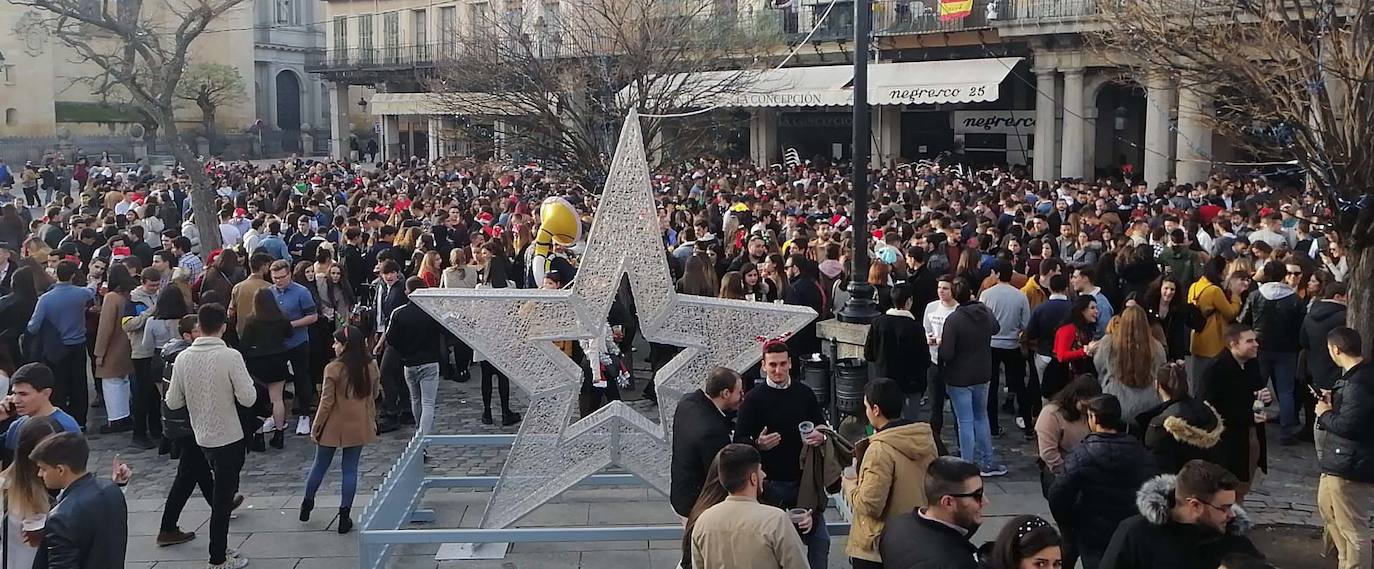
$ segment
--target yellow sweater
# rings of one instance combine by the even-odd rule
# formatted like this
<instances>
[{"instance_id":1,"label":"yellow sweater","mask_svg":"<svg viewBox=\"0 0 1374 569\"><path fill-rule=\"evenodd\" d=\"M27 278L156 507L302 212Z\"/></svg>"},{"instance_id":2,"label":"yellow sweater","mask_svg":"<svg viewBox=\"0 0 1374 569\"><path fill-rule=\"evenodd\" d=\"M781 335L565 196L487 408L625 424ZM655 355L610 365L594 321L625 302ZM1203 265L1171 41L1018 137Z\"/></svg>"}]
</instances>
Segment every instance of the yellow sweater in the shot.
<instances>
[{"instance_id":1,"label":"yellow sweater","mask_svg":"<svg viewBox=\"0 0 1374 569\"><path fill-rule=\"evenodd\" d=\"M1188 302L1199 308L1206 321L1202 330L1194 332L1191 337L1191 351L1195 356L1206 357L1215 357L1225 346L1225 327L1235 321L1241 310L1241 301L1239 297L1230 298L1222 288L1203 277L1191 285L1188 291Z\"/></svg>"}]
</instances>

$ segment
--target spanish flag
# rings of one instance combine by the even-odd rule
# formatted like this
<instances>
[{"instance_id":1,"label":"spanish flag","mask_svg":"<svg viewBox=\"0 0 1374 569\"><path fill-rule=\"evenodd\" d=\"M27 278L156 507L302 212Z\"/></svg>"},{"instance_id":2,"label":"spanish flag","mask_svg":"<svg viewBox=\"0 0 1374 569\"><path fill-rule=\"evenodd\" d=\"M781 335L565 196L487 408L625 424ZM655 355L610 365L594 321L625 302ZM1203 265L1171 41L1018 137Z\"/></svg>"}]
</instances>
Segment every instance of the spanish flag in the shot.
<instances>
[{"instance_id":1,"label":"spanish flag","mask_svg":"<svg viewBox=\"0 0 1374 569\"><path fill-rule=\"evenodd\" d=\"M940 0L939 7L939 17L941 21L953 21L961 19L967 16L971 13L973 5L973 0Z\"/></svg>"}]
</instances>

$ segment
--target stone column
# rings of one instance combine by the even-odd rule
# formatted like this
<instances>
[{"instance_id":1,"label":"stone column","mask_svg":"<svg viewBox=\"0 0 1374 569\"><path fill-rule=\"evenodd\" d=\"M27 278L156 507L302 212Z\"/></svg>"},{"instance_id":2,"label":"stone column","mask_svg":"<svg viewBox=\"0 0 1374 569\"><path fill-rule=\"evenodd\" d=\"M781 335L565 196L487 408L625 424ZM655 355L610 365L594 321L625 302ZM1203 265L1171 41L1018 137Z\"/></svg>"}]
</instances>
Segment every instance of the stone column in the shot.
<instances>
[{"instance_id":1,"label":"stone column","mask_svg":"<svg viewBox=\"0 0 1374 569\"><path fill-rule=\"evenodd\" d=\"M1178 111L1176 178L1178 182L1195 184L1206 180L1211 170L1213 132L1206 119L1211 103L1210 96L1196 88L1181 88L1179 92Z\"/></svg>"},{"instance_id":2,"label":"stone column","mask_svg":"<svg viewBox=\"0 0 1374 569\"><path fill-rule=\"evenodd\" d=\"M877 123L875 127L878 139L875 151L871 156L870 167L876 169L894 165L901 157L901 127L902 107L898 105L875 105L874 110L874 116Z\"/></svg>"},{"instance_id":3,"label":"stone column","mask_svg":"<svg viewBox=\"0 0 1374 569\"><path fill-rule=\"evenodd\" d=\"M1151 188L1170 179L1170 172L1172 164L1170 118L1172 106L1174 102L1174 88L1168 78L1159 74L1153 74L1147 78L1146 85L1147 93L1146 110L1144 165L1144 180Z\"/></svg>"},{"instance_id":4,"label":"stone column","mask_svg":"<svg viewBox=\"0 0 1374 569\"><path fill-rule=\"evenodd\" d=\"M1083 88L1084 70L1080 68L1072 68L1064 70L1064 93L1062 125L1063 125L1061 166L1060 176L1064 178L1083 178L1083 167L1084 139L1086 128L1084 122L1084 92Z\"/></svg>"},{"instance_id":5,"label":"stone column","mask_svg":"<svg viewBox=\"0 0 1374 569\"><path fill-rule=\"evenodd\" d=\"M430 115L427 120L428 148L428 160L431 162L438 160L442 155L442 139L441 135L442 125L442 120L440 116Z\"/></svg>"},{"instance_id":6,"label":"stone column","mask_svg":"<svg viewBox=\"0 0 1374 569\"><path fill-rule=\"evenodd\" d=\"M336 159L350 158L350 148L349 143L351 132L350 122L348 118L349 105L348 96L348 85L330 81L328 85L329 98L330 130L331 142L330 146L331 156Z\"/></svg>"},{"instance_id":7,"label":"stone column","mask_svg":"<svg viewBox=\"0 0 1374 569\"><path fill-rule=\"evenodd\" d=\"M1055 178L1056 156L1056 124L1055 116L1058 104L1056 97L1056 71L1052 68L1034 68L1037 81L1035 143L1033 151L1034 156L1032 172L1034 180L1047 181Z\"/></svg>"},{"instance_id":8,"label":"stone column","mask_svg":"<svg viewBox=\"0 0 1374 569\"><path fill-rule=\"evenodd\" d=\"M277 69L269 64L265 69L266 71L266 79L264 83L264 95L266 99L264 107L266 112L265 116L261 117L271 130L280 130L277 121L277 98L276 79Z\"/></svg>"},{"instance_id":9,"label":"stone column","mask_svg":"<svg viewBox=\"0 0 1374 569\"><path fill-rule=\"evenodd\" d=\"M750 121L750 136L751 160L758 166L766 167L774 163L781 151L778 145L778 111L770 108L760 108L753 111Z\"/></svg>"},{"instance_id":10,"label":"stone column","mask_svg":"<svg viewBox=\"0 0 1374 569\"><path fill-rule=\"evenodd\" d=\"M400 156L401 142L399 126L399 117L396 115L381 115L382 124L383 154L383 160L398 158L403 158Z\"/></svg>"},{"instance_id":11,"label":"stone column","mask_svg":"<svg viewBox=\"0 0 1374 569\"><path fill-rule=\"evenodd\" d=\"M508 144L508 132L510 129L510 124L503 120L496 120L493 125L494 141L493 147L495 159L501 159L508 155L509 151Z\"/></svg>"}]
</instances>

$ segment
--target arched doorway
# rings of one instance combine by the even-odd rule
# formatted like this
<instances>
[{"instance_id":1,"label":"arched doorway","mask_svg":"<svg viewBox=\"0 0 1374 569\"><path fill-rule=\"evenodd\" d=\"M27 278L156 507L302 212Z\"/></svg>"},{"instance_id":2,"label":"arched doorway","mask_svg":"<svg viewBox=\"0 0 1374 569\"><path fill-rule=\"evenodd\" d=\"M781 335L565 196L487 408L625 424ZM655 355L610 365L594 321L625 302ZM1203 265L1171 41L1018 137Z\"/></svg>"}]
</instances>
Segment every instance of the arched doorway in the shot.
<instances>
[{"instance_id":1,"label":"arched doorway","mask_svg":"<svg viewBox=\"0 0 1374 569\"><path fill-rule=\"evenodd\" d=\"M282 133L281 146L283 151L293 152L299 150L299 132L301 125L301 84L296 74L291 71L282 71L276 75L276 126Z\"/></svg>"}]
</instances>

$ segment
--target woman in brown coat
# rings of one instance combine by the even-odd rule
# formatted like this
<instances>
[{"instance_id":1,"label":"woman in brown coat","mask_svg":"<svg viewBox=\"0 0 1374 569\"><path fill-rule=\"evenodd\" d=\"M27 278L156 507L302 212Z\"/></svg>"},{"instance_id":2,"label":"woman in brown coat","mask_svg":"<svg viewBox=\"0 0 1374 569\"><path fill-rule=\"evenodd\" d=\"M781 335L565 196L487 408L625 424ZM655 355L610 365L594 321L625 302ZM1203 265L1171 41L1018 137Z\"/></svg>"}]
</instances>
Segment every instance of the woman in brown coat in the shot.
<instances>
[{"instance_id":1,"label":"woman in brown coat","mask_svg":"<svg viewBox=\"0 0 1374 569\"><path fill-rule=\"evenodd\" d=\"M300 509L299 521L307 521L314 506L314 498L337 449L342 449L342 485L338 529L339 534L349 533L353 525L350 515L351 506L357 487L359 462L363 446L377 440L375 399L380 389L380 371L366 348L363 333L356 327L344 326L335 333L333 348L338 357L325 368L322 395L312 429L312 438L318 446Z\"/></svg>"},{"instance_id":2,"label":"woman in brown coat","mask_svg":"<svg viewBox=\"0 0 1374 569\"><path fill-rule=\"evenodd\" d=\"M123 331L122 320L129 309L129 295L136 283L124 264L116 264L109 270L108 291L102 300L94 347L94 375L100 379L108 423L99 429L101 435L128 431L132 429L130 414L131 393L129 376L132 372L132 350L128 335Z\"/></svg>"}]
</instances>

